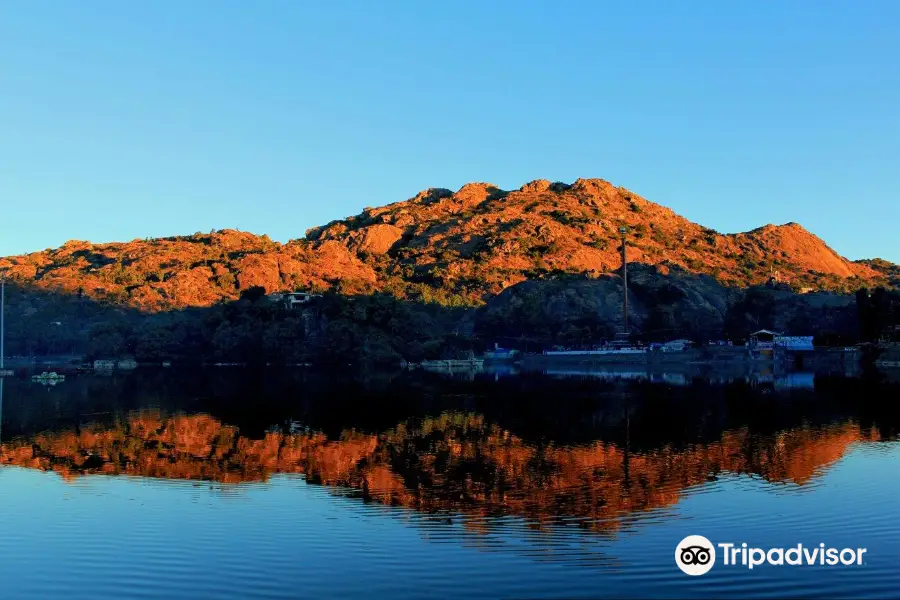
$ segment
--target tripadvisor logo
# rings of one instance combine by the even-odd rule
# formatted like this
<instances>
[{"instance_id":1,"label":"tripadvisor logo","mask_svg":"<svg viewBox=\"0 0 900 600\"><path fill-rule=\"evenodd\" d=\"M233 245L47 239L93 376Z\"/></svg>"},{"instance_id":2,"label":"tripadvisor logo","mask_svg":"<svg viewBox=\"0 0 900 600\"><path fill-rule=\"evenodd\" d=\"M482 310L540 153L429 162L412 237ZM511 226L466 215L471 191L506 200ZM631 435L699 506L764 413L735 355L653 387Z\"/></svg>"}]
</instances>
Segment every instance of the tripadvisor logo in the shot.
<instances>
[{"instance_id":1,"label":"tripadvisor logo","mask_svg":"<svg viewBox=\"0 0 900 600\"><path fill-rule=\"evenodd\" d=\"M697 576L706 574L714 565L716 561L716 556L714 546L707 538L697 535L690 535L682 540L675 549L675 561L679 568L688 575Z\"/></svg>"},{"instance_id":2,"label":"tripadvisor logo","mask_svg":"<svg viewBox=\"0 0 900 600\"><path fill-rule=\"evenodd\" d=\"M765 564L776 566L863 566L863 555L867 552L867 548L840 548L826 547L824 543L811 547L798 544L789 548L774 548L766 549L751 547L746 544L724 543L714 544L704 536L692 535L683 539L675 548L675 562L682 571L688 575L695 576L703 575L710 571L715 564L718 552L723 566L744 566L750 570Z\"/></svg>"}]
</instances>

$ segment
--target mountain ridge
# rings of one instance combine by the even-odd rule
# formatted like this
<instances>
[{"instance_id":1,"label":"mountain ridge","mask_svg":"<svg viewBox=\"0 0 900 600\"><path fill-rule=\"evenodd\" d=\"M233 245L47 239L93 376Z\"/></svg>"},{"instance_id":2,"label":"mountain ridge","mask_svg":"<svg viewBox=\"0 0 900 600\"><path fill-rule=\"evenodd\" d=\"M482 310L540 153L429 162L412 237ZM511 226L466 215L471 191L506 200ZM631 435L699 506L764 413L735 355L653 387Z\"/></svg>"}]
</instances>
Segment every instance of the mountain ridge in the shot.
<instances>
[{"instance_id":1,"label":"mountain ridge","mask_svg":"<svg viewBox=\"0 0 900 600\"><path fill-rule=\"evenodd\" d=\"M628 230L628 261L681 269L711 276L727 286L746 287L776 278L798 290L850 291L866 286L897 284L900 266L880 259L849 261L796 222L763 226L741 233L723 234L693 222L662 206L602 179L579 179L571 184L538 179L509 192L489 183L468 183L455 192L444 188L429 188L404 201L363 209L359 214L308 229L305 237L279 244L265 236L229 229L200 234L97 244L73 239L54 249L0 259L0 275L41 288L108 300L151 311L210 305L237 298L242 291L258 285L268 292L296 289L334 289L346 293L388 292L398 297L452 305L479 305L519 282L578 272L595 278L620 267L620 227Z\"/></svg>"}]
</instances>

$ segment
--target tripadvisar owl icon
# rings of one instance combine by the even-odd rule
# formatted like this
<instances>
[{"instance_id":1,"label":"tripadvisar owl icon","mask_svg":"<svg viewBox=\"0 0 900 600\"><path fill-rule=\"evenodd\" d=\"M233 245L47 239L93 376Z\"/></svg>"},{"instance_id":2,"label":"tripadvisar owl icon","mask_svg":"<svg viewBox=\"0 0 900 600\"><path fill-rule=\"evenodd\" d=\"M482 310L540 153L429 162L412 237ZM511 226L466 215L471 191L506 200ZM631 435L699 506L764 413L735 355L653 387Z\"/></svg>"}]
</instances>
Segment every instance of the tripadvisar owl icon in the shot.
<instances>
[{"instance_id":1,"label":"tripadvisar owl icon","mask_svg":"<svg viewBox=\"0 0 900 600\"><path fill-rule=\"evenodd\" d=\"M677 546L675 550L675 561L677 565L685 574L693 576L703 575L709 571L715 563L716 558L713 542L702 536L692 535L683 539Z\"/></svg>"},{"instance_id":2,"label":"tripadvisar owl icon","mask_svg":"<svg viewBox=\"0 0 900 600\"><path fill-rule=\"evenodd\" d=\"M711 555L711 548L707 548L702 546L691 546L681 549L681 562L687 565L705 565L709 562Z\"/></svg>"}]
</instances>

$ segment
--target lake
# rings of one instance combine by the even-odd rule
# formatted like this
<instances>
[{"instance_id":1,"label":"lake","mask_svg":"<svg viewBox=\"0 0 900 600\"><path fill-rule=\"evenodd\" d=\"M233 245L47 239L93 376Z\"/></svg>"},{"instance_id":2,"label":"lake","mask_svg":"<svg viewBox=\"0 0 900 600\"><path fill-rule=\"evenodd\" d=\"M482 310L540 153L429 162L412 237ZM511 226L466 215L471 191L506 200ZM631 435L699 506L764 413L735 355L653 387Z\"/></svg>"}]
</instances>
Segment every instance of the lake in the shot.
<instances>
[{"instance_id":1,"label":"lake","mask_svg":"<svg viewBox=\"0 0 900 600\"><path fill-rule=\"evenodd\" d=\"M301 371L200 370L139 370L130 374L74 375L51 387L20 377L4 381L0 461L0 587L4 598L320 597L324 596L521 598L686 597L891 597L900 585L900 442L900 385L871 372L857 378L800 374L728 377L581 372L538 374L496 372L453 378L425 373L370 373L352 378ZM691 578L675 564L675 548L688 534L751 548L866 548L859 565L724 565L721 554L708 574Z\"/></svg>"}]
</instances>

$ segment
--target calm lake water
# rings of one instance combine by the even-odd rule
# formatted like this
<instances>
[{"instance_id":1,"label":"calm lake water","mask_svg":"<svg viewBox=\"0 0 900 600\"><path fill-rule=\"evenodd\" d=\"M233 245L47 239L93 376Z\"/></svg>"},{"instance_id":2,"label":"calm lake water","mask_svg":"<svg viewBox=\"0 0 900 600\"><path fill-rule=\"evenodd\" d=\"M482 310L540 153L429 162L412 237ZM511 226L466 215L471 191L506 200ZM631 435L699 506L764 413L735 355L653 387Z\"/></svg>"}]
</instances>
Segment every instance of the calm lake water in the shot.
<instances>
[{"instance_id":1,"label":"calm lake water","mask_svg":"<svg viewBox=\"0 0 900 600\"><path fill-rule=\"evenodd\" d=\"M427 374L374 375L358 381L312 374L213 370L190 373L162 370L110 376L78 375L50 388L19 377L4 381L0 465L0 595L5 598L193 597L320 597L324 596L538 598L769 596L895 597L900 586L900 386L874 377L761 376L745 379L582 373L538 375L487 374L454 380ZM861 566L735 567L718 564L702 578L683 575L674 562L675 545L688 535L758 547L866 547Z\"/></svg>"}]
</instances>

